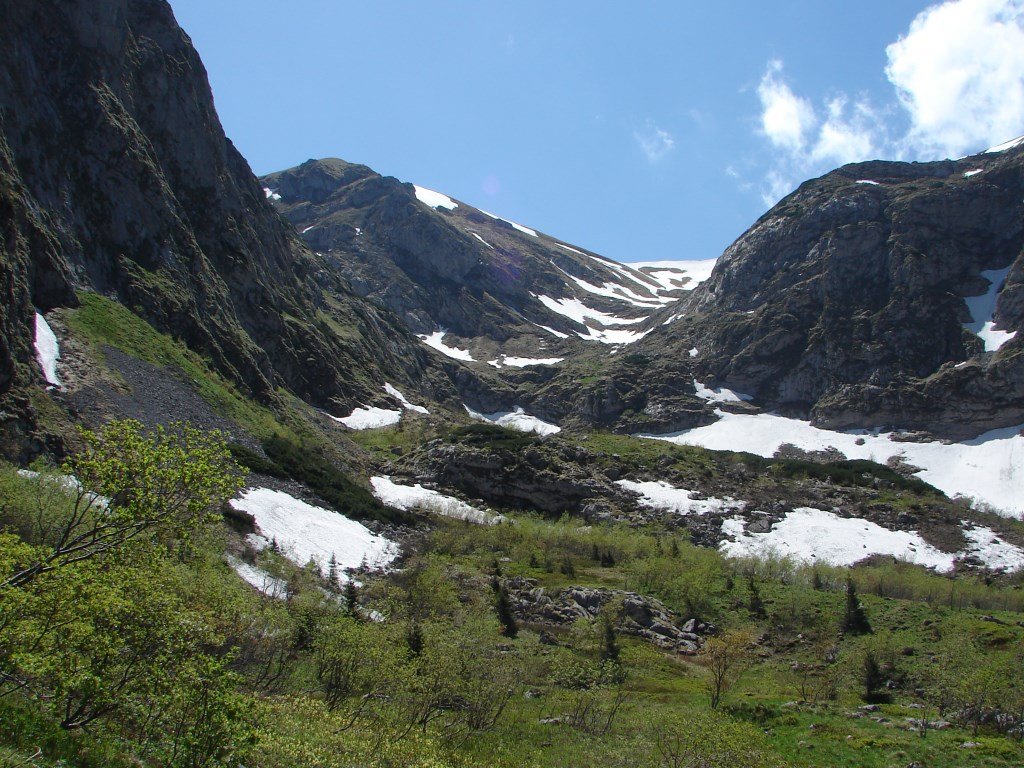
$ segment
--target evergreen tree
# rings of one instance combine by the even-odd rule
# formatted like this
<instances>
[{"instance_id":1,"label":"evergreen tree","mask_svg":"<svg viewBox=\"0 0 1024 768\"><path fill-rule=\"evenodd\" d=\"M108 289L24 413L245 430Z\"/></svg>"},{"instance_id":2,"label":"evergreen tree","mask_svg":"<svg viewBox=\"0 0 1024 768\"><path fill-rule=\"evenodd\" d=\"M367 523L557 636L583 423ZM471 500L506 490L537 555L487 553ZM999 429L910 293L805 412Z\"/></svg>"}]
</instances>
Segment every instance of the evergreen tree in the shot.
<instances>
[{"instance_id":1,"label":"evergreen tree","mask_svg":"<svg viewBox=\"0 0 1024 768\"><path fill-rule=\"evenodd\" d=\"M332 551L328 564L328 572L327 577L332 588L336 588L339 583L339 576L337 560L334 553Z\"/></svg>"},{"instance_id":2,"label":"evergreen tree","mask_svg":"<svg viewBox=\"0 0 1024 768\"><path fill-rule=\"evenodd\" d=\"M867 616L857 596L855 584L852 579L848 577L846 587L846 602L842 627L843 631L852 634L867 634L872 632L872 628Z\"/></svg>"},{"instance_id":3,"label":"evergreen tree","mask_svg":"<svg viewBox=\"0 0 1024 768\"><path fill-rule=\"evenodd\" d=\"M501 633L508 638L516 638L518 631L518 626L513 612L508 594L504 584L495 576L492 580L492 588L495 593L495 607L498 619L501 625Z\"/></svg>"},{"instance_id":4,"label":"evergreen tree","mask_svg":"<svg viewBox=\"0 0 1024 768\"><path fill-rule=\"evenodd\" d=\"M358 601L358 592L355 582L350 578L345 584L344 592L345 604L347 612L354 617L357 615Z\"/></svg>"},{"instance_id":5,"label":"evergreen tree","mask_svg":"<svg viewBox=\"0 0 1024 768\"><path fill-rule=\"evenodd\" d=\"M601 658L603 661L618 662L621 649L617 641L617 637L613 621L607 614L602 614L601 619L601 632L602 636L601 645Z\"/></svg>"},{"instance_id":6,"label":"evergreen tree","mask_svg":"<svg viewBox=\"0 0 1024 768\"><path fill-rule=\"evenodd\" d=\"M766 610L754 577L752 574L748 580L748 588L750 592L750 597L748 607L751 615L758 618L764 618L766 615Z\"/></svg>"},{"instance_id":7,"label":"evergreen tree","mask_svg":"<svg viewBox=\"0 0 1024 768\"><path fill-rule=\"evenodd\" d=\"M869 703L885 703L891 700L891 696L885 691L885 678L873 651L869 650L865 653L862 670L862 681L863 689L862 698Z\"/></svg>"}]
</instances>

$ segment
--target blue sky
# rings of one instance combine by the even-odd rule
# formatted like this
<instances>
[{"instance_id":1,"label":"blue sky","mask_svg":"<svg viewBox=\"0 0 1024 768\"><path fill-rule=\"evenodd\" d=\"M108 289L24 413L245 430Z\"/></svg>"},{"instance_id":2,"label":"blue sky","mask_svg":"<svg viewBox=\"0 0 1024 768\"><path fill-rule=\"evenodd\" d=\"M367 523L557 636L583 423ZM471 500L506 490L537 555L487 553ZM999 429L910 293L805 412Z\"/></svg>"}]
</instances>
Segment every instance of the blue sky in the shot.
<instances>
[{"instance_id":1,"label":"blue sky","mask_svg":"<svg viewBox=\"0 0 1024 768\"><path fill-rule=\"evenodd\" d=\"M339 157L436 190L621 261L716 257L774 202L802 181L848 161L873 158L926 159L967 154L1024 133L1024 0L950 0L944 4L895 0L689 3L655 2L620 3L519 0L513 3L315 0L170 0L176 15L204 59L225 131L259 174L294 166L310 158Z\"/></svg>"}]
</instances>

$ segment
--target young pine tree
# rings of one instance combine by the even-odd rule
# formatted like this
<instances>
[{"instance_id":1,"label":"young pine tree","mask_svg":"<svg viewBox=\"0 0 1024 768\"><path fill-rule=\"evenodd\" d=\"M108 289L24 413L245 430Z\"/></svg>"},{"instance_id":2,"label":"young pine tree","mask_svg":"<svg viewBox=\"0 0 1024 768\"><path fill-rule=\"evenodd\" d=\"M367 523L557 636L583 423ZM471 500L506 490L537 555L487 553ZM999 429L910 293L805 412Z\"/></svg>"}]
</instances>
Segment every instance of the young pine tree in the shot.
<instances>
[{"instance_id":1,"label":"young pine tree","mask_svg":"<svg viewBox=\"0 0 1024 768\"><path fill-rule=\"evenodd\" d=\"M518 626L511 605L507 590L497 577L494 577L492 581L492 587L495 593L495 608L501 627L501 633L506 637L512 639L516 637L518 632Z\"/></svg>"},{"instance_id":2,"label":"young pine tree","mask_svg":"<svg viewBox=\"0 0 1024 768\"><path fill-rule=\"evenodd\" d=\"M339 575L338 564L334 553L332 551L328 564L328 570L327 577L331 587L336 588L339 584Z\"/></svg>"},{"instance_id":3,"label":"young pine tree","mask_svg":"<svg viewBox=\"0 0 1024 768\"><path fill-rule=\"evenodd\" d=\"M600 619L601 625L601 661L618 662L621 648L618 643L613 620L606 614L602 614Z\"/></svg>"},{"instance_id":4,"label":"young pine tree","mask_svg":"<svg viewBox=\"0 0 1024 768\"><path fill-rule=\"evenodd\" d=\"M766 615L765 607L762 599L754 576L752 574L748 580L748 587L750 594L748 608L751 615L757 618L764 618Z\"/></svg>"},{"instance_id":5,"label":"young pine tree","mask_svg":"<svg viewBox=\"0 0 1024 768\"><path fill-rule=\"evenodd\" d=\"M869 703L888 703L892 698L885 690L885 677L873 651L868 649L865 654L862 669L863 700Z\"/></svg>"},{"instance_id":6,"label":"young pine tree","mask_svg":"<svg viewBox=\"0 0 1024 768\"><path fill-rule=\"evenodd\" d=\"M349 616L357 617L358 599L358 591L355 582L350 578L345 584L344 592L345 606Z\"/></svg>"},{"instance_id":7,"label":"young pine tree","mask_svg":"<svg viewBox=\"0 0 1024 768\"><path fill-rule=\"evenodd\" d=\"M848 577L846 587L846 602L842 626L842 631L853 634L868 634L872 632L872 628L867 616L857 596L855 584L852 579Z\"/></svg>"}]
</instances>

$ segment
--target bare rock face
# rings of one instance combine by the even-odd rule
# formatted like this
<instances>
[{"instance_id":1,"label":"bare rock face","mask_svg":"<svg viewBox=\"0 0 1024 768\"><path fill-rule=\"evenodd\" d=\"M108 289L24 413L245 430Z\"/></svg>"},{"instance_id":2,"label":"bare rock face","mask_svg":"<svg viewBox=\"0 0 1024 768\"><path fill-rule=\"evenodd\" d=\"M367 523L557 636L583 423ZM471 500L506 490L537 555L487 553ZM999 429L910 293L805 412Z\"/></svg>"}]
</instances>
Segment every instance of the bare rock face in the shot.
<instances>
[{"instance_id":1,"label":"bare rock face","mask_svg":"<svg viewBox=\"0 0 1024 768\"><path fill-rule=\"evenodd\" d=\"M454 399L454 389L435 358L388 313L357 298L331 266L306 249L272 207L247 164L222 132L201 60L164 0L16 0L6 3L0 33L0 272L5 294L0 309L0 394L38 379L31 361L32 307L75 306L75 291L94 290L116 298L158 328L180 338L253 396L269 401L279 386L319 406L340 408L370 399L388 379L441 400Z\"/></svg>"},{"instance_id":2,"label":"bare rock face","mask_svg":"<svg viewBox=\"0 0 1024 768\"><path fill-rule=\"evenodd\" d=\"M684 622L658 600L632 592L577 586L550 592L538 586L536 581L522 577L516 577L504 581L517 619L525 622L558 626L569 626L578 620L596 618L606 604L613 603L620 607L616 620L616 629L620 632L641 638L664 650L687 655L695 654L700 648L704 637L715 633L715 628L692 617Z\"/></svg>"},{"instance_id":3,"label":"bare rock face","mask_svg":"<svg viewBox=\"0 0 1024 768\"><path fill-rule=\"evenodd\" d=\"M829 428L896 426L957 438L1024 422L1024 236L1024 151L1024 147L937 163L868 162L847 166L804 184L767 213L723 254L710 278L681 303L685 318L656 329L635 348L653 358L659 354L682 359L691 345L702 350L693 367L695 376L753 395L757 404L808 417ZM1007 271L995 304L996 327L1019 334L996 351L986 352L982 339L964 326L972 320L965 299L999 288L982 274Z\"/></svg>"}]
</instances>

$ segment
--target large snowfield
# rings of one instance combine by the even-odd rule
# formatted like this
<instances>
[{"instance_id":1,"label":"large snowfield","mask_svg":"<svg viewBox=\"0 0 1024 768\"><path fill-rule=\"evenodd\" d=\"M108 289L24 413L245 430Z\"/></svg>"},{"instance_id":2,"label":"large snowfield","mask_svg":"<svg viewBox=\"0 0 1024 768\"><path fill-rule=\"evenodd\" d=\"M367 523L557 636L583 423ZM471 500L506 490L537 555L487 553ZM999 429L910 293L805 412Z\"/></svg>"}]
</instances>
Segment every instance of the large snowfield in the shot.
<instances>
[{"instance_id":1,"label":"large snowfield","mask_svg":"<svg viewBox=\"0 0 1024 768\"><path fill-rule=\"evenodd\" d=\"M719 420L709 425L671 434L642 434L638 436L718 450L740 450L771 458L781 445L788 443L804 450L819 451L834 447L850 459L866 459L885 464L890 457L901 456L910 465L921 468L917 476L952 497L961 495L982 503L1007 516L1024 518L1024 440L1018 427L994 430L968 441L946 444L939 442L903 442L891 439L892 433L874 433L861 431L837 432L816 428L808 422L770 414L733 414L716 410Z\"/></svg>"},{"instance_id":2,"label":"large snowfield","mask_svg":"<svg viewBox=\"0 0 1024 768\"><path fill-rule=\"evenodd\" d=\"M307 503L284 492L265 488L247 488L237 498L230 501L232 508L253 515L260 533L250 535L250 542L260 549L267 547L272 540L276 541L283 554L298 565L304 565L312 559L325 571L333 554L340 571L365 565L374 568L385 567L399 555L399 549L396 543L371 531L362 524L330 510Z\"/></svg>"}]
</instances>

